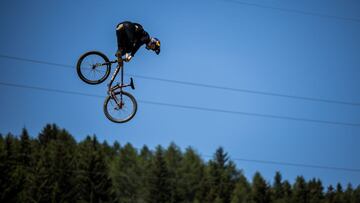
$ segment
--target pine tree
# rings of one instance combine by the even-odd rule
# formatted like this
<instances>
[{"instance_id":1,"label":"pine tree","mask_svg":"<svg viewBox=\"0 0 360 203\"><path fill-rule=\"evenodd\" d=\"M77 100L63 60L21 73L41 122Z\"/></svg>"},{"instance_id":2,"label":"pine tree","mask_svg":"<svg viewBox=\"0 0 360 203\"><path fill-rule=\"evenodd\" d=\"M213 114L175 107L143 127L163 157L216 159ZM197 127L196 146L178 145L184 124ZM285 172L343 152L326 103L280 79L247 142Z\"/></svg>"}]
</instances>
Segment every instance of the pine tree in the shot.
<instances>
[{"instance_id":1,"label":"pine tree","mask_svg":"<svg viewBox=\"0 0 360 203\"><path fill-rule=\"evenodd\" d=\"M38 161L34 167L34 182L32 190L33 190L33 200L37 202L68 202L77 201L79 189L77 176L77 172L76 147L76 143L72 136L64 129L60 129L55 125L47 125L39 136L42 140L39 139L36 156Z\"/></svg>"},{"instance_id":2,"label":"pine tree","mask_svg":"<svg viewBox=\"0 0 360 203\"><path fill-rule=\"evenodd\" d=\"M116 148L114 148L107 143L107 141L104 141L102 144L102 150L105 154L106 159L109 164L113 159L114 159L117 154L117 151L114 149Z\"/></svg>"},{"instance_id":3,"label":"pine tree","mask_svg":"<svg viewBox=\"0 0 360 203\"><path fill-rule=\"evenodd\" d=\"M234 163L230 161L228 155L224 151L222 147L219 147L216 151L213 160L210 160L208 167L209 186L210 190L206 198L207 202L213 202L216 198L220 199L225 202L230 202L232 192L234 189L240 173L237 171Z\"/></svg>"},{"instance_id":4,"label":"pine tree","mask_svg":"<svg viewBox=\"0 0 360 203\"><path fill-rule=\"evenodd\" d=\"M256 203L266 203L270 202L269 188L266 182L259 172L256 172L253 178L252 185L252 200Z\"/></svg>"},{"instance_id":5,"label":"pine tree","mask_svg":"<svg viewBox=\"0 0 360 203\"><path fill-rule=\"evenodd\" d=\"M251 202L251 187L245 176L241 174L234 190L232 196L231 203L246 203Z\"/></svg>"},{"instance_id":6,"label":"pine tree","mask_svg":"<svg viewBox=\"0 0 360 203\"><path fill-rule=\"evenodd\" d=\"M88 136L84 142L80 143L79 150L80 155L81 159L80 166L80 170L83 171L80 178L80 186L81 190L79 196L82 201L91 202L115 202L115 194L114 194L112 181L109 175L109 169L108 165L106 161L105 154L101 149L96 137L95 136L91 138Z\"/></svg>"},{"instance_id":7,"label":"pine tree","mask_svg":"<svg viewBox=\"0 0 360 203\"><path fill-rule=\"evenodd\" d=\"M354 191L351 184L349 183L347 186L347 187L344 193L343 199L345 203L352 203L353 201L353 195Z\"/></svg>"},{"instance_id":8,"label":"pine tree","mask_svg":"<svg viewBox=\"0 0 360 203\"><path fill-rule=\"evenodd\" d=\"M20 152L19 157L21 165L25 166L26 167L31 167L32 162L31 158L32 159L31 155L32 153L32 145L29 134L28 133L26 129L24 128L20 137Z\"/></svg>"},{"instance_id":9,"label":"pine tree","mask_svg":"<svg viewBox=\"0 0 360 203\"><path fill-rule=\"evenodd\" d=\"M336 188L334 200L334 203L343 203L344 201L343 194L344 196L343 192L343 189L341 184L339 183L337 183Z\"/></svg>"},{"instance_id":10,"label":"pine tree","mask_svg":"<svg viewBox=\"0 0 360 203\"><path fill-rule=\"evenodd\" d=\"M31 186L33 185L34 179L34 174L33 170L34 162L32 154L33 154L32 142L28 133L26 129L24 128L20 137L20 146L17 158L17 163L15 171L16 181L16 186L19 190L19 191L16 197L17 198L16 202L28 202L32 201L32 195Z\"/></svg>"},{"instance_id":11,"label":"pine tree","mask_svg":"<svg viewBox=\"0 0 360 203\"><path fill-rule=\"evenodd\" d=\"M18 163L17 162L17 154L18 142L12 134L8 134L5 138L4 142L3 151L0 158L1 160L0 167L1 171L0 186L0 202L16 202L17 198L17 194L19 193L19 190L17 182L17 178L16 168Z\"/></svg>"},{"instance_id":12,"label":"pine tree","mask_svg":"<svg viewBox=\"0 0 360 203\"><path fill-rule=\"evenodd\" d=\"M58 135L59 129L56 124L47 124L44 128L42 132L39 134L38 139L40 143L42 146L46 146L51 140L56 140Z\"/></svg>"},{"instance_id":13,"label":"pine tree","mask_svg":"<svg viewBox=\"0 0 360 203\"><path fill-rule=\"evenodd\" d=\"M115 141L112 148L113 148L114 153L115 151L115 156L119 155L120 153L121 146L119 142L117 141Z\"/></svg>"},{"instance_id":14,"label":"pine tree","mask_svg":"<svg viewBox=\"0 0 360 203\"><path fill-rule=\"evenodd\" d=\"M284 198L284 191L283 186L281 173L278 171L277 171L274 178L274 183L272 189L272 201L274 202L278 202Z\"/></svg>"},{"instance_id":15,"label":"pine tree","mask_svg":"<svg viewBox=\"0 0 360 203\"><path fill-rule=\"evenodd\" d=\"M354 190L353 195L353 202L351 203L359 203L360 201L360 185Z\"/></svg>"},{"instance_id":16,"label":"pine tree","mask_svg":"<svg viewBox=\"0 0 360 203\"><path fill-rule=\"evenodd\" d=\"M166 161L169 174L171 178L169 179L170 195L170 199L169 203L172 203L179 202L183 201L185 197L182 196L181 193L182 188L180 186L181 182L183 179L181 171L179 170L181 166L182 158L182 153L178 146L177 146L173 143L171 143L167 149L164 154L165 161Z\"/></svg>"},{"instance_id":17,"label":"pine tree","mask_svg":"<svg viewBox=\"0 0 360 203\"><path fill-rule=\"evenodd\" d=\"M8 164L6 163L8 162L7 151L5 148L5 143L6 143L2 135L0 137L0 173L1 171L0 180L0 202L5 202L6 197L5 192L5 191L8 187L9 181L9 177L10 169Z\"/></svg>"},{"instance_id":18,"label":"pine tree","mask_svg":"<svg viewBox=\"0 0 360 203\"><path fill-rule=\"evenodd\" d=\"M149 163L151 162L153 157L153 153L150 150L145 144L140 151L140 156L139 154L142 163L143 161L145 165L145 163Z\"/></svg>"},{"instance_id":19,"label":"pine tree","mask_svg":"<svg viewBox=\"0 0 360 203\"><path fill-rule=\"evenodd\" d=\"M324 198L323 193L323 189L322 182L320 180L316 179L313 179L308 182L308 189L309 193L308 200L309 198L309 203L316 203L321 202Z\"/></svg>"},{"instance_id":20,"label":"pine tree","mask_svg":"<svg viewBox=\"0 0 360 203\"><path fill-rule=\"evenodd\" d=\"M140 185L139 192L141 195L141 200L139 200L139 203L142 202L146 202L147 199L149 199L150 192L150 188L149 184L152 177L151 175L152 171L151 171L153 159L154 159L153 154L145 144L140 151L139 160L139 166L143 176L139 177L142 184Z\"/></svg>"},{"instance_id":21,"label":"pine tree","mask_svg":"<svg viewBox=\"0 0 360 203\"><path fill-rule=\"evenodd\" d=\"M292 196L292 190L291 185L288 181L284 181L283 184L284 196L282 200L280 201L278 202L281 203L279 202L283 203L286 203L291 202Z\"/></svg>"},{"instance_id":22,"label":"pine tree","mask_svg":"<svg viewBox=\"0 0 360 203\"><path fill-rule=\"evenodd\" d=\"M137 157L137 152L135 148L130 144L126 144L120 151L119 156L114 160L112 170L112 177L114 181L114 186L119 202L124 203L139 202L140 196L140 191L139 189L142 183L141 181L143 176L140 170L139 161Z\"/></svg>"},{"instance_id":23,"label":"pine tree","mask_svg":"<svg viewBox=\"0 0 360 203\"><path fill-rule=\"evenodd\" d=\"M163 147L159 146L156 148L155 155L154 160L153 160L149 182L149 193L150 191L148 202L151 203L166 203L170 201L170 196L171 188L169 187L170 183L170 178L169 173L164 157L164 152Z\"/></svg>"},{"instance_id":24,"label":"pine tree","mask_svg":"<svg viewBox=\"0 0 360 203\"><path fill-rule=\"evenodd\" d=\"M33 148L37 150L34 153L34 157L36 160L36 162L33 167L34 177L33 183L31 187L32 195L32 202L50 202L51 200L50 194L52 193L52 187L51 187L54 180L50 179L53 177L54 179L54 176L52 176L52 172L50 171L51 161L50 155L52 152L51 147L49 147L43 142L41 143L38 139Z\"/></svg>"},{"instance_id":25,"label":"pine tree","mask_svg":"<svg viewBox=\"0 0 360 203\"><path fill-rule=\"evenodd\" d=\"M200 192L201 182L204 176L204 164L200 157L195 151L195 150L190 147L185 150L185 152L181 161L179 170L182 175L181 179L179 181L179 187L181 190L179 191L179 195L183 198L184 202L191 202L195 201L196 197L200 200L201 196Z\"/></svg>"},{"instance_id":26,"label":"pine tree","mask_svg":"<svg viewBox=\"0 0 360 203\"><path fill-rule=\"evenodd\" d=\"M304 203L308 202L308 190L307 185L305 180L302 176L298 176L296 179L295 183L293 187L293 202L296 203Z\"/></svg>"},{"instance_id":27,"label":"pine tree","mask_svg":"<svg viewBox=\"0 0 360 203\"><path fill-rule=\"evenodd\" d=\"M56 180L57 188L57 192L53 199L57 202L71 202L77 200L77 194L79 191L78 180L76 179L77 175L78 163L76 159L77 154L76 147L76 143L72 136L65 130L60 130L57 136L57 141L53 142L54 146L55 153L53 153L53 160L54 164L53 165L54 169L52 170L57 177L57 182Z\"/></svg>"},{"instance_id":28,"label":"pine tree","mask_svg":"<svg viewBox=\"0 0 360 203\"><path fill-rule=\"evenodd\" d=\"M282 177L280 172L278 171L277 171L274 178L274 182L272 187L271 190L271 202L278 203L286 203L291 202L291 191L292 189L290 183L287 181L282 182Z\"/></svg>"},{"instance_id":29,"label":"pine tree","mask_svg":"<svg viewBox=\"0 0 360 203\"><path fill-rule=\"evenodd\" d=\"M20 137L20 141L14 136L9 133L5 139L6 140L2 140L0 148L0 169L1 173L0 184L0 202L27 202L31 201L31 195L30 186L32 183L31 169L32 165L31 157L32 151L30 138L26 129L23 129Z\"/></svg>"},{"instance_id":30,"label":"pine tree","mask_svg":"<svg viewBox=\"0 0 360 203\"><path fill-rule=\"evenodd\" d=\"M324 202L329 203L334 203L335 195L334 189L332 185L329 185L329 186L325 195L326 201Z\"/></svg>"}]
</instances>

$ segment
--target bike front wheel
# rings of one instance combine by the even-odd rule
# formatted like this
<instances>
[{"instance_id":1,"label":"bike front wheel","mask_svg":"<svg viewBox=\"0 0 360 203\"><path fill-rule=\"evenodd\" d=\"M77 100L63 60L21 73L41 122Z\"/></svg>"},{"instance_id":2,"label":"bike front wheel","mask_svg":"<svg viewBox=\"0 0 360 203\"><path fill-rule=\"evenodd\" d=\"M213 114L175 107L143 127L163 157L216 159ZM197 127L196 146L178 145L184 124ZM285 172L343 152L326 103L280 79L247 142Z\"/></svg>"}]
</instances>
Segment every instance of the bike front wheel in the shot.
<instances>
[{"instance_id":1,"label":"bike front wheel","mask_svg":"<svg viewBox=\"0 0 360 203\"><path fill-rule=\"evenodd\" d=\"M123 91L114 93L114 97L110 96L109 96L105 99L104 106L104 112L107 118L113 122L118 123L124 123L130 120L135 116L137 109L137 103L134 97L129 93Z\"/></svg>"},{"instance_id":2,"label":"bike front wheel","mask_svg":"<svg viewBox=\"0 0 360 203\"><path fill-rule=\"evenodd\" d=\"M94 84L99 84L106 80L110 73L111 65L107 56L100 52L96 51L91 51L84 54L78 59L77 66L76 65L78 75L80 79L89 84L96 85Z\"/></svg>"}]
</instances>

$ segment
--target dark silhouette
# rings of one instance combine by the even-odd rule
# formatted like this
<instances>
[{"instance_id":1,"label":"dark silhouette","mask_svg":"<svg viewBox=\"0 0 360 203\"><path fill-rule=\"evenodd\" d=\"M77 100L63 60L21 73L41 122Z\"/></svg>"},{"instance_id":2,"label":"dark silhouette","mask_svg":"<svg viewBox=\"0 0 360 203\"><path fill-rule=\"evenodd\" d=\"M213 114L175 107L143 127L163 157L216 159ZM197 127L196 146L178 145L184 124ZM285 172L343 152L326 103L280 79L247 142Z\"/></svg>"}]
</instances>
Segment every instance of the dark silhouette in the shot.
<instances>
[{"instance_id":1,"label":"dark silhouette","mask_svg":"<svg viewBox=\"0 0 360 203\"><path fill-rule=\"evenodd\" d=\"M0 202L82 202L157 203L174 203L178 202L191 203L330 203L360 203L360 186L353 188L350 184L344 187L340 184L334 186L330 185L325 191L320 179L305 180L302 176L298 176L292 185L287 181L282 179L281 173L277 172L271 184L263 178L259 171L254 175L252 181L248 181L241 171L237 168L222 147L218 148L214 154L213 159L205 162L193 148L188 148L183 151L173 143L166 148L159 146L152 150L145 146L138 150L130 144L115 142L112 146L106 142L100 143L95 136L88 136L82 141L78 142L66 131L53 124L47 125L37 137L31 137L25 128L18 137L11 134L0 135Z\"/></svg>"}]
</instances>

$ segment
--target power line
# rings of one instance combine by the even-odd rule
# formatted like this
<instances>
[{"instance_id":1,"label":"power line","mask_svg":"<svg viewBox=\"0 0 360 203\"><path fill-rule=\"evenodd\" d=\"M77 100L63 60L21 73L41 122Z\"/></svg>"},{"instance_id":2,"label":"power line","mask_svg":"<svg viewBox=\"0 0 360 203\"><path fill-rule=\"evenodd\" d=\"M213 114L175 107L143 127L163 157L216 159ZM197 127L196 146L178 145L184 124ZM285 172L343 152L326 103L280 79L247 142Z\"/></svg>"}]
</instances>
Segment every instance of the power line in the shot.
<instances>
[{"instance_id":1,"label":"power line","mask_svg":"<svg viewBox=\"0 0 360 203\"><path fill-rule=\"evenodd\" d=\"M220 0L226 2L238 4L246 6L256 7L261 8L274 10L286 12L291 13L295 13L305 15L320 17L334 19L348 21L354 22L356 23L360 23L360 19L356 18L346 17L336 16L334 15L324 14L313 12L295 9L284 8L280 7L269 6L255 3L251 3L238 0Z\"/></svg>"},{"instance_id":2,"label":"power line","mask_svg":"<svg viewBox=\"0 0 360 203\"><path fill-rule=\"evenodd\" d=\"M205 84L190 82L174 80L145 76L136 75L128 74L130 76L136 77L144 79L161 81L164 82L182 84L192 86L196 86L208 88L218 89L237 92L241 92L253 94L264 95L268 96L281 97L300 100L304 100L311 101L327 103L338 104L345 105L360 106L360 103L341 101L336 100L332 100L317 98L298 96L289 95L270 92L259 91L246 89L235 88L220 86Z\"/></svg>"},{"instance_id":3,"label":"power line","mask_svg":"<svg viewBox=\"0 0 360 203\"><path fill-rule=\"evenodd\" d=\"M0 57L3 58L14 60L29 62L35 63L48 65L55 66L64 67L73 69L74 67L75 66L64 64L55 63L41 60L30 59L28 58L24 58L13 56L6 55L0 54Z\"/></svg>"},{"instance_id":4,"label":"power line","mask_svg":"<svg viewBox=\"0 0 360 203\"><path fill-rule=\"evenodd\" d=\"M310 168L319 169L332 170L339 171L356 172L360 172L360 169L352 168L337 167L320 165L305 164L299 163L285 162L266 160L249 159L243 158L231 158L231 160L236 161L248 162L264 164L277 165L288 166L295 167ZM214 156L206 155L202 155L205 157L212 157Z\"/></svg>"},{"instance_id":5,"label":"power line","mask_svg":"<svg viewBox=\"0 0 360 203\"><path fill-rule=\"evenodd\" d=\"M349 123L345 122L329 121L313 119L300 118L294 117L282 116L267 114L263 114L247 112L237 111L228 110L211 108L184 105L176 104L172 104L159 102L147 101L141 101L144 103L156 105L173 107L178 108L188 109L205 111L232 114L250 116L257 117L261 117L268 118L285 120L298 121L308 122L326 124L336 125L349 126L356 127L360 127L360 123Z\"/></svg>"},{"instance_id":6,"label":"power line","mask_svg":"<svg viewBox=\"0 0 360 203\"><path fill-rule=\"evenodd\" d=\"M223 113L239 115L268 118L284 120L297 121L313 123L327 124L332 125L346 126L355 127L360 127L360 123L351 123L345 122L331 121L312 119L292 117L275 115L267 114L263 114L247 112L227 110L221 109L210 108L194 106L167 103L151 101L141 100L137 100L141 103L162 106L185 109L196 110L211 112ZM56 89L40 87L36 87L27 85L16 84L1 82L0 83L1 86L13 87L31 89L52 92L67 94L76 95L86 96L99 98L99 97L103 98L103 96L98 95L72 91Z\"/></svg>"},{"instance_id":7,"label":"power line","mask_svg":"<svg viewBox=\"0 0 360 203\"><path fill-rule=\"evenodd\" d=\"M309 101L316 102L345 105L356 106L360 106L360 102L352 102L336 100L318 98L310 97L299 96L269 92L246 89L236 88L221 86L207 84L176 80L154 77L131 74L126 74L126 75L143 79L150 80L165 82L170 83L186 85L191 86L195 86L199 87L216 89L228 91L239 92L261 95L279 97L292 99ZM17 57L5 55L0 54L0 58L4 58L14 60L30 62L34 63L50 65L54 66L63 67L69 69L74 69L75 67L71 65L62 64L45 61Z\"/></svg>"},{"instance_id":8,"label":"power line","mask_svg":"<svg viewBox=\"0 0 360 203\"><path fill-rule=\"evenodd\" d=\"M92 94L85 93L73 91L66 90L54 89L50 88L38 87L26 85L17 84L9 83L0 82L1 87L2 86L15 87L20 88L31 89L43 91L49 92L54 93L52 92L58 93L74 95L87 96L89 97L104 98L104 96Z\"/></svg>"}]
</instances>

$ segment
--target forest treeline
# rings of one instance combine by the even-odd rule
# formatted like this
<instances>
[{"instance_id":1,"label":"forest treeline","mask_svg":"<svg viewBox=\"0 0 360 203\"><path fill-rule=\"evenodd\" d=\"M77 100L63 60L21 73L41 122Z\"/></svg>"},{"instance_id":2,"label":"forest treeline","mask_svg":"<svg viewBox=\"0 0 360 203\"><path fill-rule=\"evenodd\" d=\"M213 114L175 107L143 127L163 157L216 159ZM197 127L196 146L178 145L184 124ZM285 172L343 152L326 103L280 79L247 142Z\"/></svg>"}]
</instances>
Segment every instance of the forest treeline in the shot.
<instances>
[{"instance_id":1,"label":"forest treeline","mask_svg":"<svg viewBox=\"0 0 360 203\"><path fill-rule=\"evenodd\" d=\"M189 147L183 151L173 143L166 147L158 146L152 150L145 146L140 149L136 149L129 143L122 145L117 142L110 145L106 142L100 143L95 136L88 136L84 140L77 142L71 134L53 124L47 124L37 137L30 136L25 128L20 135L16 136L9 134L0 136L0 202L8 203L15 202L107 202L134 203L173 203L177 202L192 203L336 203L360 203L360 186L352 187L350 184L344 187L340 184L324 188L320 179L305 180L302 176L298 176L292 185L288 180L282 180L280 172L276 173L271 183L263 178L260 173L256 172L251 180L247 180L240 169L230 160L228 155L221 147L216 150L212 159L205 162L193 148Z\"/></svg>"}]
</instances>

